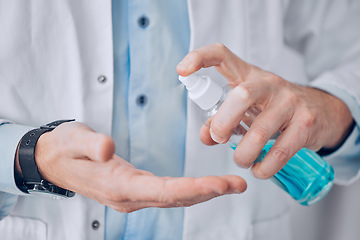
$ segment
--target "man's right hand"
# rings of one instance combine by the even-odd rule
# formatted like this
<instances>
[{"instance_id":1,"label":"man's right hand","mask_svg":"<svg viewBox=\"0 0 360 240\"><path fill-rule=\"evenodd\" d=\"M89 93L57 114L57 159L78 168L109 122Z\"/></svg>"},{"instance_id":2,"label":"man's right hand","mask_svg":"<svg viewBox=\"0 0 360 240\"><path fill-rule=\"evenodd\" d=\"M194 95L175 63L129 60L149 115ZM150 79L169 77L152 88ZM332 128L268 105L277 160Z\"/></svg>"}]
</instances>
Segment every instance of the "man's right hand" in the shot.
<instances>
[{"instance_id":1,"label":"man's right hand","mask_svg":"<svg viewBox=\"0 0 360 240\"><path fill-rule=\"evenodd\" d=\"M44 134L40 137L35 150L35 157L38 168L43 178L56 185L88 197L121 212L130 212L149 207L159 207L163 208L189 206L226 194L241 193L246 190L246 183L241 177L232 175L220 176L211 176L196 178L182 177L178 178L168 177L158 177L147 171L137 169L125 160L114 154L114 142L109 136L95 132L84 124L76 122L62 124L50 132Z\"/></svg>"}]
</instances>

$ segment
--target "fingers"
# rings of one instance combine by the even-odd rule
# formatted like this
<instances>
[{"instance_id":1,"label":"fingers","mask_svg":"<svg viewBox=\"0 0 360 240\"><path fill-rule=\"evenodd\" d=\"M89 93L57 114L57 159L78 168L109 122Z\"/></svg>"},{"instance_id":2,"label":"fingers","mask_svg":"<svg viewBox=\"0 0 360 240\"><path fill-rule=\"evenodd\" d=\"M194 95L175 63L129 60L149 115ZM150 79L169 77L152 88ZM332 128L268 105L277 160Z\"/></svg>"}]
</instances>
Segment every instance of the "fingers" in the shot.
<instances>
[{"instance_id":1,"label":"fingers","mask_svg":"<svg viewBox=\"0 0 360 240\"><path fill-rule=\"evenodd\" d=\"M60 161L59 166L60 171L55 172L56 177L52 179L54 184L72 190L122 212L129 212L148 207L171 207L188 206L209 200L215 197L232 193L240 193L246 190L246 183L240 176L213 176L197 178L181 177L182 178L158 177L147 171L136 169L126 161L115 155L108 161L90 161L82 160Z\"/></svg>"},{"instance_id":2,"label":"fingers","mask_svg":"<svg viewBox=\"0 0 360 240\"><path fill-rule=\"evenodd\" d=\"M250 65L245 62L238 57L234 54L226 47L224 45L219 43L216 43L211 45L200 48L191 52L181 61L177 67L177 72L182 76L187 76L203 68L215 66L218 71L226 78L230 81L230 84L241 79L245 79L245 75L249 74L251 68Z\"/></svg>"},{"instance_id":3,"label":"fingers","mask_svg":"<svg viewBox=\"0 0 360 240\"><path fill-rule=\"evenodd\" d=\"M212 119L210 126L210 133L212 138L215 142L222 143L226 143L229 139L234 129L238 126L246 111L257 103L262 103L266 104L269 95L268 88L266 84L259 81L251 81L242 83L233 89L229 95L221 106L218 111Z\"/></svg>"},{"instance_id":4,"label":"fingers","mask_svg":"<svg viewBox=\"0 0 360 240\"><path fill-rule=\"evenodd\" d=\"M180 178L171 178L142 175L131 178L133 179L130 186L129 184L125 195L128 196L130 201L139 201L163 203L162 207L170 207L175 205L180 206L187 206L206 201L215 197L231 193L240 193L246 191L246 183L240 176L223 176L219 177L215 176L211 176L198 178L188 178L184 177Z\"/></svg>"},{"instance_id":5,"label":"fingers","mask_svg":"<svg viewBox=\"0 0 360 240\"><path fill-rule=\"evenodd\" d=\"M159 177L155 176L149 172L128 167L127 165L122 163L119 166L119 161L113 160L106 162L75 161L75 165L82 166L81 171L76 173L76 179L71 182L80 181L80 185L85 185L86 190L84 193L84 187L79 187L76 189L82 194L122 212L129 212L148 207L159 207L164 208L190 206L226 194L237 193L241 193L245 191L247 186L245 181L240 176L212 176L197 178L182 177L178 178L166 177ZM92 179L102 179L102 181L96 181L91 187L86 183ZM73 173L73 170L68 171Z\"/></svg>"},{"instance_id":6,"label":"fingers","mask_svg":"<svg viewBox=\"0 0 360 240\"><path fill-rule=\"evenodd\" d=\"M117 211L124 212L130 212L149 207L158 207L162 208L179 207L186 207L210 200L210 199L226 194L237 193L241 193L245 191L247 187L246 182L242 179L237 176L231 175L222 176L216 177L224 180L228 183L226 188L229 189L224 193L218 193L217 191L213 192L207 193L207 191L201 191L196 195L189 195L184 198L181 196L164 196L169 194L165 191L158 200L150 202L146 202L138 201L134 202L126 203L124 209L124 205ZM210 179L203 180L205 179L194 179L195 181L198 180L200 181L198 182L205 181L200 184L209 184L204 182ZM214 178L212 177L205 177L208 178Z\"/></svg>"},{"instance_id":7,"label":"fingers","mask_svg":"<svg viewBox=\"0 0 360 240\"><path fill-rule=\"evenodd\" d=\"M234 160L240 167L249 168L256 159L269 139L279 131L279 129L283 128L285 123L291 120L292 114L292 110L287 107L286 103L280 104L276 106L269 106L256 117L248 131L242 139L238 145L234 153Z\"/></svg>"},{"instance_id":8,"label":"fingers","mask_svg":"<svg viewBox=\"0 0 360 240\"><path fill-rule=\"evenodd\" d=\"M246 181L238 176L232 175L224 175L219 177L227 181L229 188L229 193L241 193L245 192L247 188L247 184Z\"/></svg>"},{"instance_id":9,"label":"fingers","mask_svg":"<svg viewBox=\"0 0 360 240\"><path fill-rule=\"evenodd\" d=\"M182 76L187 76L201 69L213 66L229 81L229 85L235 88L211 120L210 127L201 127L201 141L208 145L213 145L217 143L224 143L228 141L233 131L244 118L245 112L256 106L261 113L252 124L234 153L234 159L240 166L247 167L251 165L271 136L280 129L282 133L262 162L253 165L252 170L255 176L259 178L269 178L282 168L291 157L304 146L310 149L318 149L322 147L331 147L339 145L348 133L353 120L351 115L347 108L342 102L328 94L318 90L297 85L284 80L280 77L244 62L223 45L217 43L190 52L177 67L178 73Z\"/></svg>"},{"instance_id":10,"label":"fingers","mask_svg":"<svg viewBox=\"0 0 360 240\"><path fill-rule=\"evenodd\" d=\"M251 170L253 175L258 178L262 179L266 179L271 177L283 168L290 158L291 158L306 144L307 138L306 130L297 126L294 124L286 128L286 130L279 136L270 150L265 157L262 162L256 163L253 166Z\"/></svg>"},{"instance_id":11,"label":"fingers","mask_svg":"<svg viewBox=\"0 0 360 240\"><path fill-rule=\"evenodd\" d=\"M316 121L315 116L311 114L306 109L300 110L298 109L297 111L293 110L295 114L292 114L291 119L287 125L282 127L285 129L276 140L274 144L261 163L257 163L253 165L252 170L253 175L258 178L265 179L270 177L277 173L288 161L291 158L303 147L308 145L311 136L310 132L315 131L313 128Z\"/></svg>"}]
</instances>

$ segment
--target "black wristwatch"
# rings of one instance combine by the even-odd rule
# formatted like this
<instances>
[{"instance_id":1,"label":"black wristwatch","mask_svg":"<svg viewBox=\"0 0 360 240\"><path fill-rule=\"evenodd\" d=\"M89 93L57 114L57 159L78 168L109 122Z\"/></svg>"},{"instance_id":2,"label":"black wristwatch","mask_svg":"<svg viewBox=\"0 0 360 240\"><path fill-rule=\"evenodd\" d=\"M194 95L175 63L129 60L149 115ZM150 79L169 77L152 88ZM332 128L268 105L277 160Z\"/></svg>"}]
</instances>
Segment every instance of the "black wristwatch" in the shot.
<instances>
[{"instance_id":1,"label":"black wristwatch","mask_svg":"<svg viewBox=\"0 0 360 240\"><path fill-rule=\"evenodd\" d=\"M23 136L20 142L18 153L19 164L22 172L23 178L20 177L19 174L15 174L15 178L17 186L24 192L29 193L32 195L47 195L53 198L69 198L74 196L76 194L74 192L57 186L42 178L37 167L35 159L35 148L38 140L41 135L54 129L62 123L74 121L74 119L69 120L61 120L55 121L28 132Z\"/></svg>"}]
</instances>

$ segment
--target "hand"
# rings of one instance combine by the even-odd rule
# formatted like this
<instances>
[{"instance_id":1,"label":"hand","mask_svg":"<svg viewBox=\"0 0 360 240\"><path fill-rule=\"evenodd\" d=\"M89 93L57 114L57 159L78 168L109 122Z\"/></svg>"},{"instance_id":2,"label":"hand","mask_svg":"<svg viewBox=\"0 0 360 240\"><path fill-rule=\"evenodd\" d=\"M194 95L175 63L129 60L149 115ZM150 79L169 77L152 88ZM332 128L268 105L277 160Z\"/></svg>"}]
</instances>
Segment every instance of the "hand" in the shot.
<instances>
[{"instance_id":1,"label":"hand","mask_svg":"<svg viewBox=\"0 0 360 240\"><path fill-rule=\"evenodd\" d=\"M238 176L212 176L197 178L182 178L158 177L149 172L137 169L125 160L114 154L114 142L109 136L97 133L85 125L76 122L62 124L50 132L44 134L40 137L35 150L35 157L38 168L42 177L54 184L73 191L93 199L114 209L121 212L129 212L148 207L173 207L188 206L205 201L218 196L226 194L243 192L246 188L246 182Z\"/></svg>"},{"instance_id":2,"label":"hand","mask_svg":"<svg viewBox=\"0 0 360 240\"><path fill-rule=\"evenodd\" d=\"M350 112L346 105L339 99L323 91L314 88L293 84L272 73L265 71L242 60L223 45L218 43L190 52L177 67L178 73L182 76L187 76L201 69L213 66L226 78L233 89L219 110L211 120L210 129L205 126L201 129L201 140L208 145L227 142L247 110L251 107L261 111L255 119L249 130L238 145L234 153L234 160L239 166L248 168L252 165L252 172L255 177L264 179L269 178L278 172L297 151L304 147L314 150L322 148L332 148L338 146L349 133L353 120ZM281 132L270 151L261 163L253 163L267 142L277 131Z\"/></svg>"}]
</instances>

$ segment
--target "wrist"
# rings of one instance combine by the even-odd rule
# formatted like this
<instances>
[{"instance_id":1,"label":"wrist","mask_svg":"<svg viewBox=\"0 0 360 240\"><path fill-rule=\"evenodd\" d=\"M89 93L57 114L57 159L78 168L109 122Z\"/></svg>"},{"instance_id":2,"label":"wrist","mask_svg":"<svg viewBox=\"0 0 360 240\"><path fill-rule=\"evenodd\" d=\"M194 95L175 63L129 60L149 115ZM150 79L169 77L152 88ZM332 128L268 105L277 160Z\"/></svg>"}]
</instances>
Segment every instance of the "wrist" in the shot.
<instances>
[{"instance_id":1,"label":"wrist","mask_svg":"<svg viewBox=\"0 0 360 240\"><path fill-rule=\"evenodd\" d=\"M17 171L18 181L22 174L23 180L23 184L20 184L21 188L23 185L28 193L35 194L48 195L55 198L62 197L66 198L71 197L75 195L75 193L57 186L44 179L38 167L36 160L36 147L42 135L46 133L51 131L59 125L65 122L74 121L72 120L60 120L48 124L39 128L31 130L24 135L20 142L16 161L18 162L20 167L20 171Z\"/></svg>"},{"instance_id":2,"label":"wrist","mask_svg":"<svg viewBox=\"0 0 360 240\"><path fill-rule=\"evenodd\" d=\"M48 154L46 144L48 140L47 137L52 132L44 132L39 138L35 148L34 156L35 160L39 173L43 180L44 179L50 181L49 175L47 170L46 168L47 164L46 161Z\"/></svg>"},{"instance_id":3,"label":"wrist","mask_svg":"<svg viewBox=\"0 0 360 240\"><path fill-rule=\"evenodd\" d=\"M350 127L347 132L345 136L342 140L337 146L329 148L325 147L321 148L317 153L321 156L326 156L331 154L335 152L340 148L341 148L353 131L356 125L355 121L353 121L352 125Z\"/></svg>"},{"instance_id":4,"label":"wrist","mask_svg":"<svg viewBox=\"0 0 360 240\"><path fill-rule=\"evenodd\" d=\"M342 100L335 96L329 93L324 92L330 97L328 104L332 106L331 112L333 113L332 120L336 124L334 128L336 128L335 131L336 135L329 139L328 144L324 144L323 149L338 149L346 140L351 133L354 128L355 124L353 117L350 110L346 104Z\"/></svg>"}]
</instances>

